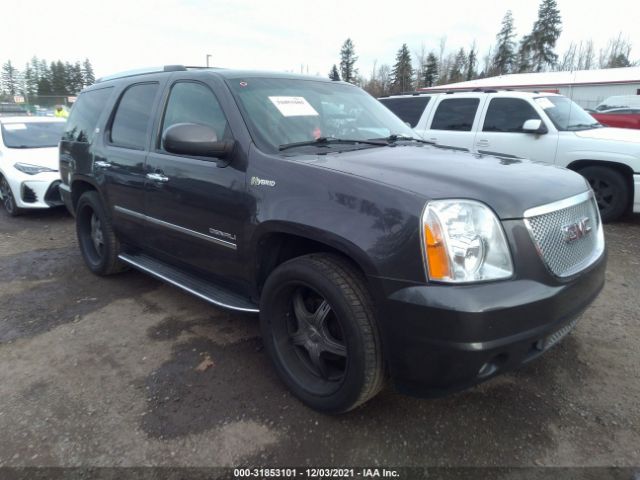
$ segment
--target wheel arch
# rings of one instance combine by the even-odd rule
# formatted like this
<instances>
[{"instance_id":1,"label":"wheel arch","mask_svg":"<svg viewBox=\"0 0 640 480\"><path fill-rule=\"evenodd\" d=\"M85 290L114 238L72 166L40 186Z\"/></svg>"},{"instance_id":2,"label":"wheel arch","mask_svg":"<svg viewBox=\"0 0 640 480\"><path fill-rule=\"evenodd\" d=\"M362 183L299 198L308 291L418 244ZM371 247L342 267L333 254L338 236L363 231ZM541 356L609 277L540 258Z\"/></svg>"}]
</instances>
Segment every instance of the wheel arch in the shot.
<instances>
[{"instance_id":1,"label":"wheel arch","mask_svg":"<svg viewBox=\"0 0 640 480\"><path fill-rule=\"evenodd\" d=\"M572 161L566 168L567 168L577 172L584 168L594 166L602 167L611 169L621 174L624 179L629 192L629 198L624 211L628 213L633 207L634 191L633 175L634 173L633 169L628 165L620 162L586 159Z\"/></svg>"},{"instance_id":2,"label":"wheel arch","mask_svg":"<svg viewBox=\"0 0 640 480\"><path fill-rule=\"evenodd\" d=\"M333 253L342 257L355 266L364 275L375 273L376 269L364 251L348 240L335 236L309 226L292 225L279 222L262 229L256 236L252 245L255 261L256 292L259 296L263 286L270 273L281 264L291 259L308 254L321 252Z\"/></svg>"},{"instance_id":3,"label":"wheel arch","mask_svg":"<svg viewBox=\"0 0 640 480\"><path fill-rule=\"evenodd\" d=\"M97 186L91 179L84 177L80 177L78 178L74 178L70 185L71 193L71 200L74 213L77 207L78 202L80 198L85 192L90 191L96 191L102 197L99 190Z\"/></svg>"}]
</instances>

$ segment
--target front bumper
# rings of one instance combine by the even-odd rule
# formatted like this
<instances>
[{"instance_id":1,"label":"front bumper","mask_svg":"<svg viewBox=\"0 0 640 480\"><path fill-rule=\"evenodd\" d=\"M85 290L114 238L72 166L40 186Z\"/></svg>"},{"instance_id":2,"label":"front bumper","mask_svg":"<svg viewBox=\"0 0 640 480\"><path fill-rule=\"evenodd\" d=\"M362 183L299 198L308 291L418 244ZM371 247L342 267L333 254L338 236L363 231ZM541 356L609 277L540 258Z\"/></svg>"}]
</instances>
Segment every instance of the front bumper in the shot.
<instances>
[{"instance_id":1,"label":"front bumper","mask_svg":"<svg viewBox=\"0 0 640 480\"><path fill-rule=\"evenodd\" d=\"M385 352L390 373L398 390L404 393L426 397L439 396L466 388L528 362L542 354L571 330L580 315L595 298L603 287L606 262L606 253L601 258L571 281L553 285L527 279L469 285L433 285L411 286L396 290L386 298L382 307L384 317L381 322L385 344Z\"/></svg>"},{"instance_id":2,"label":"front bumper","mask_svg":"<svg viewBox=\"0 0 640 480\"><path fill-rule=\"evenodd\" d=\"M6 172L5 176L13 193L18 208L25 209L39 209L59 206L63 204L58 189L60 182L59 172L44 172L34 175L30 175L16 171L14 172Z\"/></svg>"}]
</instances>

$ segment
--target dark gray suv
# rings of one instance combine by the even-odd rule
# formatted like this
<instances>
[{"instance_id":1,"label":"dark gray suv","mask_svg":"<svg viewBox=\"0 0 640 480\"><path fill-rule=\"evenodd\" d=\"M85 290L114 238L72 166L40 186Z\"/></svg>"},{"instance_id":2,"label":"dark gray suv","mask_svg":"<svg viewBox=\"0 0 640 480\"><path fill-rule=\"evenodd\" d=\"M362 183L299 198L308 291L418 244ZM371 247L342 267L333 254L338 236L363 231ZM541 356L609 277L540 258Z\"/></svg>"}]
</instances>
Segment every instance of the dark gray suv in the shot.
<instances>
[{"instance_id":1,"label":"dark gray suv","mask_svg":"<svg viewBox=\"0 0 640 480\"><path fill-rule=\"evenodd\" d=\"M61 194L75 218L80 249L89 269L104 276L132 266L219 306L240 312L259 313L264 345L280 377L296 396L315 409L334 413L348 411L377 394L388 377L403 392L424 396L439 395L465 388L536 358L566 335L603 286L605 265L604 233L591 189L580 175L561 168L437 147L415 138L407 126L372 97L351 84L295 75L171 66L156 71L128 73L105 79L84 90L73 108L60 149Z\"/></svg>"}]
</instances>

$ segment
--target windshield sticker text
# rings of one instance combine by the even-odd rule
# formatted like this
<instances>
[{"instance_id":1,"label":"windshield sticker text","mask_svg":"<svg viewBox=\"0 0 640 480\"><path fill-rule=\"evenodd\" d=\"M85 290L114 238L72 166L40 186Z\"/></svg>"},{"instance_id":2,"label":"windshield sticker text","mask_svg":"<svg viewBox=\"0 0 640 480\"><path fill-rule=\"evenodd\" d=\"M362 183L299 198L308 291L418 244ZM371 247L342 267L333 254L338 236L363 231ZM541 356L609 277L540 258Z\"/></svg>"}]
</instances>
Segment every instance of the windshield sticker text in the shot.
<instances>
[{"instance_id":1,"label":"windshield sticker text","mask_svg":"<svg viewBox=\"0 0 640 480\"><path fill-rule=\"evenodd\" d=\"M286 117L299 116L319 116L318 112L312 107L304 97L296 96L298 97L290 96L270 96L269 99L276 107L282 115Z\"/></svg>"}]
</instances>

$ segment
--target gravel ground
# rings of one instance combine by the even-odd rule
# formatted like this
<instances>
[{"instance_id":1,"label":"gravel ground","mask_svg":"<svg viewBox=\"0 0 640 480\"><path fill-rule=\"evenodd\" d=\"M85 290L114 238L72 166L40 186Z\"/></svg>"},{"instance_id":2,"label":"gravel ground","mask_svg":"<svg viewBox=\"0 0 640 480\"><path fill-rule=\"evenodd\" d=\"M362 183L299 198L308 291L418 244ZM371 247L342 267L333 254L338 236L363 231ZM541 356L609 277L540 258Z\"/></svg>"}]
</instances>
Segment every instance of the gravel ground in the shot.
<instances>
[{"instance_id":1,"label":"gravel ground","mask_svg":"<svg viewBox=\"0 0 640 480\"><path fill-rule=\"evenodd\" d=\"M610 253L606 287L570 336L539 359L524 368L457 395L435 400L412 399L388 390L354 412L333 418L308 410L287 392L275 375L261 347L256 317L227 313L135 271L106 279L93 276L84 266L78 250L72 218L59 209L13 219L0 211L0 466L187 466L282 465L525 466L636 466L640 464L640 294L640 216L605 228Z\"/></svg>"}]
</instances>

